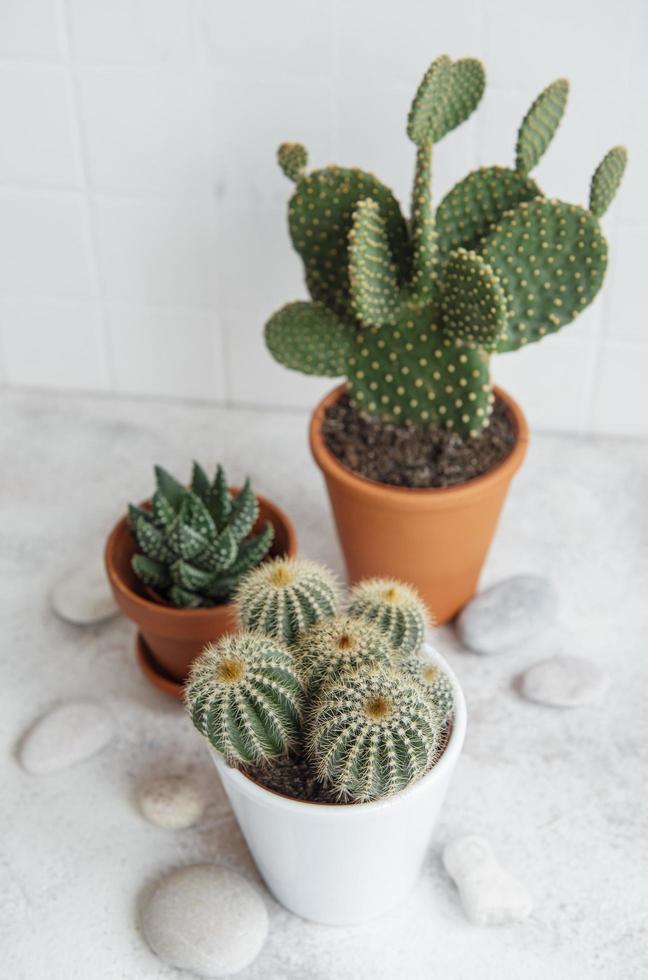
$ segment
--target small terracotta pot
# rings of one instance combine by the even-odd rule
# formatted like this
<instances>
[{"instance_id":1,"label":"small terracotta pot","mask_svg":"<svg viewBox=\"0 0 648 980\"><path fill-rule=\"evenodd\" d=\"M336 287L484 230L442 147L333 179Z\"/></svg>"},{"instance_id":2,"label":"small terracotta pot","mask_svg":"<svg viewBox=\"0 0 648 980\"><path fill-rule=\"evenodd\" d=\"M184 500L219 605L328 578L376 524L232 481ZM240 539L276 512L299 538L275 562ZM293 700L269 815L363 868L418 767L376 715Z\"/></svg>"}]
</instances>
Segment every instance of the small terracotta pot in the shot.
<instances>
[{"instance_id":1,"label":"small terracotta pot","mask_svg":"<svg viewBox=\"0 0 648 980\"><path fill-rule=\"evenodd\" d=\"M523 461L528 443L528 429L523 413L515 401L501 389L494 387L495 395L503 401L515 422L516 440L510 454L488 472L463 484L447 488L413 489L384 485L357 475L341 463L327 448L321 433L325 411L346 391L343 385L336 388L319 403L311 419L310 444L313 455L324 475L350 582L373 576L392 576L414 585L422 595L438 623L444 623L453 617L473 595L492 539L511 479Z\"/></svg>"},{"instance_id":2,"label":"small terracotta pot","mask_svg":"<svg viewBox=\"0 0 648 980\"><path fill-rule=\"evenodd\" d=\"M236 617L231 603L201 609L179 609L148 597L145 588L132 571L131 560L136 550L136 544L129 530L125 516L114 527L108 539L105 550L105 565L115 600L122 612L137 625L150 655L170 678L182 682L186 679L192 661L198 656L205 644L236 628ZM286 514L270 501L258 494L259 517L254 530L259 530L268 519L275 528L275 536L270 552L271 557L286 555L293 557L297 554L297 540L294 528Z\"/></svg>"}]
</instances>

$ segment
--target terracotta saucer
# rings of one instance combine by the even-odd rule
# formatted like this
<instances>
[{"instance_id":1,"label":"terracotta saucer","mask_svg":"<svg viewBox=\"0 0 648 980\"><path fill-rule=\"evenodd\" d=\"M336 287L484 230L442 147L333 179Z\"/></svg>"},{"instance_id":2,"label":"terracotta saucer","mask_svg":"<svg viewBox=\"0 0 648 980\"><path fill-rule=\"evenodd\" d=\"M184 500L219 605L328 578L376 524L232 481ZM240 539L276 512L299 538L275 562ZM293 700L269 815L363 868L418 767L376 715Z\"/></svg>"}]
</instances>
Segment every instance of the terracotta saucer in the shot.
<instances>
[{"instance_id":1,"label":"terracotta saucer","mask_svg":"<svg viewBox=\"0 0 648 980\"><path fill-rule=\"evenodd\" d=\"M140 668L149 681L164 693L178 700L182 700L184 685L169 674L157 663L139 631L136 636L136 656Z\"/></svg>"}]
</instances>

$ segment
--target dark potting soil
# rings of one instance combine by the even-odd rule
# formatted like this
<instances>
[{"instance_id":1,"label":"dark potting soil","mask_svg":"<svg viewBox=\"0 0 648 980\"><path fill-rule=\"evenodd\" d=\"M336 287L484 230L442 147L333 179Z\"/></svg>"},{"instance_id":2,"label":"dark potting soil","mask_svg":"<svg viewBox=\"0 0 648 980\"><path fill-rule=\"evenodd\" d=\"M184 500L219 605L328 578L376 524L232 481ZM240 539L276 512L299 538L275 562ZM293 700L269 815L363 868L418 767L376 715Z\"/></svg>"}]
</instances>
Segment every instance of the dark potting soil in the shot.
<instances>
[{"instance_id":1,"label":"dark potting soil","mask_svg":"<svg viewBox=\"0 0 648 980\"><path fill-rule=\"evenodd\" d=\"M304 802L331 804L337 804L341 802L332 790L314 776L312 768L304 756L299 753L265 765L241 767L241 771L254 782L281 795ZM451 722L444 727L435 761L441 757L447 746L452 728Z\"/></svg>"},{"instance_id":2,"label":"dark potting soil","mask_svg":"<svg viewBox=\"0 0 648 980\"><path fill-rule=\"evenodd\" d=\"M515 424L504 402L496 397L489 425L478 438L465 440L450 430L425 428L382 421L364 416L351 405L349 397L345 394L326 410L322 430L325 443L334 456L355 474L383 484L413 488L448 487L458 485L486 473L510 453L515 442Z\"/></svg>"}]
</instances>

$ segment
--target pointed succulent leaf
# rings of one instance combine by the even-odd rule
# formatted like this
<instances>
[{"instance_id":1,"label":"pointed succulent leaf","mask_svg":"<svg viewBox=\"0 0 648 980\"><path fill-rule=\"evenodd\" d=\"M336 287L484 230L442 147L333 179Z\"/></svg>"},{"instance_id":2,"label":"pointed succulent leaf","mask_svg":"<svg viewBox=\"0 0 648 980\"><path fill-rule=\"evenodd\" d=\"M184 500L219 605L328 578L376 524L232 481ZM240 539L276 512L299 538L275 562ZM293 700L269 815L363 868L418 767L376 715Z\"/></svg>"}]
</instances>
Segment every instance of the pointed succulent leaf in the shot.
<instances>
[{"instance_id":1,"label":"pointed succulent leaf","mask_svg":"<svg viewBox=\"0 0 648 980\"><path fill-rule=\"evenodd\" d=\"M555 200L538 199L521 204L505 215L484 238L479 252L496 274L507 297L507 325L497 347L501 351L512 350L557 330L575 318L595 297L602 284L607 263L607 244L594 217L584 209Z\"/></svg>"},{"instance_id":2,"label":"pointed succulent leaf","mask_svg":"<svg viewBox=\"0 0 648 980\"><path fill-rule=\"evenodd\" d=\"M206 501L211 487L209 479L203 467L194 460L192 471L191 488L192 492L204 502Z\"/></svg>"},{"instance_id":3,"label":"pointed succulent leaf","mask_svg":"<svg viewBox=\"0 0 648 980\"><path fill-rule=\"evenodd\" d=\"M598 166L592 177L589 200L589 211L597 217L601 217L605 214L615 195L621 182L627 163L627 149L623 146L616 146L609 151Z\"/></svg>"},{"instance_id":4,"label":"pointed succulent leaf","mask_svg":"<svg viewBox=\"0 0 648 980\"><path fill-rule=\"evenodd\" d=\"M164 496L177 512L179 508L185 493L185 488L170 474L162 466L155 466L155 473L157 490Z\"/></svg>"},{"instance_id":5,"label":"pointed succulent leaf","mask_svg":"<svg viewBox=\"0 0 648 980\"><path fill-rule=\"evenodd\" d=\"M391 191L372 175L361 170L331 166L314 172L300 179L289 205L289 229L293 245L304 261L307 285L313 300L320 302L343 319L352 317L349 289L348 262L348 234L351 228L355 207L360 200L371 198L377 202L386 225L390 251L399 271L399 282L403 283L409 278L410 264L410 250L407 226L398 203Z\"/></svg>"},{"instance_id":6,"label":"pointed succulent leaf","mask_svg":"<svg viewBox=\"0 0 648 980\"><path fill-rule=\"evenodd\" d=\"M194 560L195 564L202 569L214 573L224 572L232 565L238 555L238 543L236 538L229 527L226 527L219 535L215 542L210 543Z\"/></svg>"},{"instance_id":7,"label":"pointed succulent leaf","mask_svg":"<svg viewBox=\"0 0 648 980\"><path fill-rule=\"evenodd\" d=\"M142 554L134 554L131 562L133 570L139 579L147 585L158 591L163 591L169 586L170 579L165 565L155 561Z\"/></svg>"},{"instance_id":8,"label":"pointed succulent leaf","mask_svg":"<svg viewBox=\"0 0 648 980\"><path fill-rule=\"evenodd\" d=\"M304 373L337 377L344 374L351 343L353 328L345 324L320 303L294 302L285 306L272 316L265 327L265 337L267 346L274 358L285 366Z\"/></svg>"},{"instance_id":9,"label":"pointed succulent leaf","mask_svg":"<svg viewBox=\"0 0 648 980\"><path fill-rule=\"evenodd\" d=\"M440 286L442 319L445 332L456 339L463 340L468 347L492 351L496 349L498 341L506 326L507 306L506 296L491 268L477 253L459 249L450 254Z\"/></svg>"},{"instance_id":10,"label":"pointed succulent leaf","mask_svg":"<svg viewBox=\"0 0 648 980\"><path fill-rule=\"evenodd\" d=\"M171 578L174 584L182 588L195 592L201 592L212 584L216 577L215 573L200 569L191 563L183 559L179 559L171 565L170 570Z\"/></svg>"},{"instance_id":11,"label":"pointed succulent leaf","mask_svg":"<svg viewBox=\"0 0 648 980\"><path fill-rule=\"evenodd\" d=\"M128 504L128 523L131 529L134 530L136 526L138 519L142 518L145 522L151 522L152 518L151 512L138 506L132 504Z\"/></svg>"},{"instance_id":12,"label":"pointed succulent leaf","mask_svg":"<svg viewBox=\"0 0 648 980\"><path fill-rule=\"evenodd\" d=\"M158 562L165 563L172 559L172 552L168 545L162 532L158 529L147 519L143 517L138 517L134 529L137 542L142 552L148 557Z\"/></svg>"},{"instance_id":13,"label":"pointed succulent leaf","mask_svg":"<svg viewBox=\"0 0 648 980\"><path fill-rule=\"evenodd\" d=\"M227 572L215 577L204 591L205 597L215 601L219 601L228 600L233 594L238 584L238 578L230 576Z\"/></svg>"},{"instance_id":14,"label":"pointed succulent leaf","mask_svg":"<svg viewBox=\"0 0 648 980\"><path fill-rule=\"evenodd\" d=\"M167 531L167 540L174 553L184 559L192 559L205 551L209 544L206 538L184 521L181 515L178 515Z\"/></svg>"},{"instance_id":15,"label":"pointed succulent leaf","mask_svg":"<svg viewBox=\"0 0 648 980\"><path fill-rule=\"evenodd\" d=\"M259 511L259 506L255 495L251 488L250 480L247 478L242 488L234 499L228 524L228 528L237 543L243 540L251 531L257 519Z\"/></svg>"},{"instance_id":16,"label":"pointed succulent leaf","mask_svg":"<svg viewBox=\"0 0 648 980\"><path fill-rule=\"evenodd\" d=\"M241 542L236 559L227 570L227 576L237 578L250 569L258 565L268 552L274 538L274 526L268 521L258 534Z\"/></svg>"},{"instance_id":17,"label":"pointed succulent leaf","mask_svg":"<svg viewBox=\"0 0 648 980\"><path fill-rule=\"evenodd\" d=\"M407 131L410 138L418 147L437 142L471 115L481 100L485 85L485 76L483 66L477 59L465 58L454 62L446 55L442 55L433 62L422 79L412 104L408 118Z\"/></svg>"},{"instance_id":18,"label":"pointed succulent leaf","mask_svg":"<svg viewBox=\"0 0 648 980\"><path fill-rule=\"evenodd\" d=\"M455 248L476 249L480 240L504 213L524 201L532 200L541 193L534 180L507 168L497 166L488 168L481 168L471 173L452 188L442 201L436 213L436 229L439 251L442 257Z\"/></svg>"},{"instance_id":19,"label":"pointed succulent leaf","mask_svg":"<svg viewBox=\"0 0 648 980\"><path fill-rule=\"evenodd\" d=\"M349 234L350 279L352 303L356 315L361 322L377 326L395 323L398 306L398 293L397 270L390 253L385 225L376 202L370 199L359 202L355 209L352 228Z\"/></svg>"},{"instance_id":20,"label":"pointed succulent leaf","mask_svg":"<svg viewBox=\"0 0 648 980\"><path fill-rule=\"evenodd\" d=\"M170 525L176 518L176 511L165 496L157 489L152 497L152 513L154 521L159 528L162 529Z\"/></svg>"},{"instance_id":21,"label":"pointed succulent leaf","mask_svg":"<svg viewBox=\"0 0 648 980\"><path fill-rule=\"evenodd\" d=\"M553 82L543 90L530 107L519 128L516 149L516 169L519 174L525 175L536 166L551 142L558 128L566 107L569 91L569 81L561 77Z\"/></svg>"},{"instance_id":22,"label":"pointed succulent leaf","mask_svg":"<svg viewBox=\"0 0 648 980\"><path fill-rule=\"evenodd\" d=\"M280 145L277 152L278 163L286 177L296 183L302 177L308 162L308 155L306 149L302 144L298 143L285 142Z\"/></svg>"},{"instance_id":23,"label":"pointed succulent leaf","mask_svg":"<svg viewBox=\"0 0 648 980\"><path fill-rule=\"evenodd\" d=\"M429 307L404 302L396 327L371 328L357 330L355 351L350 360L349 389L352 400L361 412L391 421L408 422L423 426L449 427L464 435L478 434L487 421L491 405L491 392L488 369L488 359L484 352L472 349L444 332L440 323L431 322Z\"/></svg>"},{"instance_id":24,"label":"pointed succulent leaf","mask_svg":"<svg viewBox=\"0 0 648 980\"><path fill-rule=\"evenodd\" d=\"M221 531L226 525L231 509L232 502L227 483L225 473L223 467L219 464L206 502L211 515L214 520L218 531Z\"/></svg>"},{"instance_id":25,"label":"pointed succulent leaf","mask_svg":"<svg viewBox=\"0 0 648 980\"><path fill-rule=\"evenodd\" d=\"M184 521L188 524L205 539L209 542L215 540L217 533L217 529L216 524L206 504L195 494L191 491L187 491L181 510Z\"/></svg>"},{"instance_id":26,"label":"pointed succulent leaf","mask_svg":"<svg viewBox=\"0 0 648 980\"><path fill-rule=\"evenodd\" d=\"M176 608L196 608L200 606L202 602L201 596L187 589L181 587L177 585L173 585L170 589L168 595L170 601Z\"/></svg>"}]
</instances>

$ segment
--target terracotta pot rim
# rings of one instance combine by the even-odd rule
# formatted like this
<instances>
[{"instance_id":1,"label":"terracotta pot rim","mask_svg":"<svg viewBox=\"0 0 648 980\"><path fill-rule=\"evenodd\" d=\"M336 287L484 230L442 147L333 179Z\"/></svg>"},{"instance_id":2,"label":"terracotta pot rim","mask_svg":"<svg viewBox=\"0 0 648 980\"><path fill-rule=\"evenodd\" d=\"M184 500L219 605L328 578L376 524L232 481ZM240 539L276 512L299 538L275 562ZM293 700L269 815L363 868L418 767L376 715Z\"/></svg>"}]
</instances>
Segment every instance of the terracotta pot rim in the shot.
<instances>
[{"instance_id":1,"label":"terracotta pot rim","mask_svg":"<svg viewBox=\"0 0 648 980\"><path fill-rule=\"evenodd\" d=\"M113 589L143 610L157 613L161 620L165 621L191 618L196 623L203 621L207 624L214 616L232 607L233 603L223 603L208 607L193 609L184 609L148 599L128 587L119 574L113 557L117 540L128 519L125 515L113 527L107 540L104 552L104 558L107 574ZM281 508L263 494L255 494L258 501L270 514L273 525L283 525L288 543L286 554L294 556L297 552L297 539L295 530L291 520Z\"/></svg>"},{"instance_id":2,"label":"terracotta pot rim","mask_svg":"<svg viewBox=\"0 0 648 980\"><path fill-rule=\"evenodd\" d=\"M356 474L336 458L326 445L321 430L326 409L341 397L346 390L346 383L342 383L326 395L317 405L311 417L309 429L309 441L312 454L317 464L326 476L336 480L358 495L391 499L395 505L420 509L428 507L432 501L443 506L462 506L470 497L479 496L485 484L510 480L521 464L526 453L529 437L527 422L520 406L510 395L498 386L493 386L494 393L506 406L512 416L516 432L515 442L509 454L488 471L461 484L449 487L413 488L384 484Z\"/></svg>"}]
</instances>

